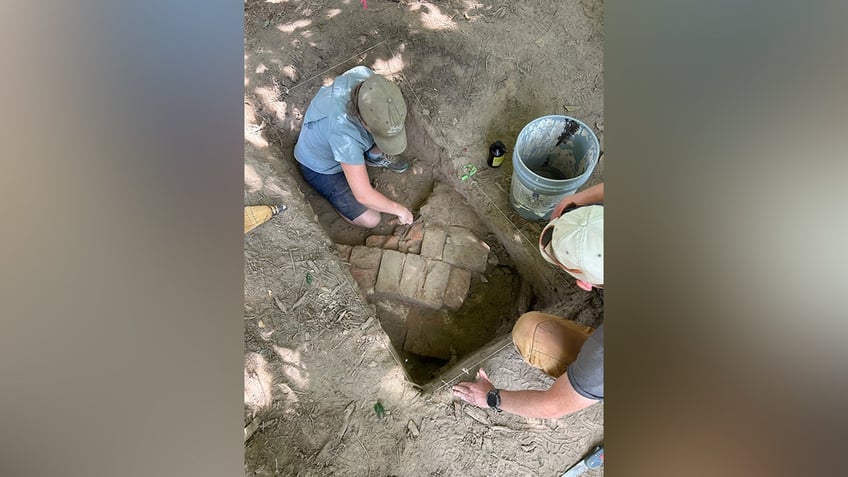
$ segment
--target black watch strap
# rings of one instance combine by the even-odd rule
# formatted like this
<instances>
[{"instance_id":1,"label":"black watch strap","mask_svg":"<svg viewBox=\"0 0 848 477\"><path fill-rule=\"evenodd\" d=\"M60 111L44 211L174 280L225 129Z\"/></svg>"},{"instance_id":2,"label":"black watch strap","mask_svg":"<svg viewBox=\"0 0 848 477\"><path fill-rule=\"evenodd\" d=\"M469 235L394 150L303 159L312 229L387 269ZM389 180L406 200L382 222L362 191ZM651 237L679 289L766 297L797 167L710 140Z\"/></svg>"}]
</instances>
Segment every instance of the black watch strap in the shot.
<instances>
[{"instance_id":1,"label":"black watch strap","mask_svg":"<svg viewBox=\"0 0 848 477\"><path fill-rule=\"evenodd\" d=\"M501 404L500 390L496 389L491 389L487 394L487 403L490 408L494 409L499 412L501 412L500 406Z\"/></svg>"}]
</instances>

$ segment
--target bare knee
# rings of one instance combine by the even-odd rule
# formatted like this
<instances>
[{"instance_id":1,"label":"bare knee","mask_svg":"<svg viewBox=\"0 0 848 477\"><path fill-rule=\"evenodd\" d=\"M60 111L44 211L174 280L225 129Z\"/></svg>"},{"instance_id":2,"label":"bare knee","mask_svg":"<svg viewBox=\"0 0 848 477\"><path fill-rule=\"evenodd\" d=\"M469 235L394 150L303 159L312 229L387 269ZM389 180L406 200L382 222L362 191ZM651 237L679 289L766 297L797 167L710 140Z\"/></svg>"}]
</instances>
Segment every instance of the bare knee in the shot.
<instances>
[{"instance_id":1,"label":"bare knee","mask_svg":"<svg viewBox=\"0 0 848 477\"><path fill-rule=\"evenodd\" d=\"M355 225L366 228L373 228L377 226L381 221L381 214L375 210L369 209L368 210L352 221Z\"/></svg>"}]
</instances>

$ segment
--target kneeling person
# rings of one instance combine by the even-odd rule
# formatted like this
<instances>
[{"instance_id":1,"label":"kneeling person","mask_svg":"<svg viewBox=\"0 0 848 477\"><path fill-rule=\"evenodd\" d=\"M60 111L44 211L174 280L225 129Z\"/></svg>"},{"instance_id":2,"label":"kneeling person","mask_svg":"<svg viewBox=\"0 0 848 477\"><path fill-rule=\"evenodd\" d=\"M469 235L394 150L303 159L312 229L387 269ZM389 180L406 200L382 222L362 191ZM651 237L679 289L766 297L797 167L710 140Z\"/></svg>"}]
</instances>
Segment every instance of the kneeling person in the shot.
<instances>
[{"instance_id":1,"label":"kneeling person","mask_svg":"<svg viewBox=\"0 0 848 477\"><path fill-rule=\"evenodd\" d=\"M405 172L410 164L391 156L402 153L407 147L405 127L406 104L399 88L393 83L363 66L358 66L335 78L332 84L321 88L309 105L294 153L306 181L331 203L342 216L355 225L370 228L379 225L382 211L397 216L400 224L410 224L413 220L412 214L407 207L389 199L371 186L366 166L387 168L396 172Z\"/></svg>"},{"instance_id":2,"label":"kneeling person","mask_svg":"<svg viewBox=\"0 0 848 477\"><path fill-rule=\"evenodd\" d=\"M559 418L603 400L603 324L594 332L590 328L556 316L537 312L528 312L519 318L512 333L514 343L525 361L557 379L549 389L544 391L528 390L497 390L481 368L476 381L459 383L453 387L454 394L461 399L479 407L490 407L527 417L546 418ZM598 197L598 186L568 199L577 201L568 205L574 208L548 224L540 236L540 251L545 259L565 270L575 278L581 289L603 288L603 205L583 205L581 198L593 197L592 204ZM603 187L601 183L599 199L603 198ZM558 206L554 213L560 213L564 208Z\"/></svg>"}]
</instances>

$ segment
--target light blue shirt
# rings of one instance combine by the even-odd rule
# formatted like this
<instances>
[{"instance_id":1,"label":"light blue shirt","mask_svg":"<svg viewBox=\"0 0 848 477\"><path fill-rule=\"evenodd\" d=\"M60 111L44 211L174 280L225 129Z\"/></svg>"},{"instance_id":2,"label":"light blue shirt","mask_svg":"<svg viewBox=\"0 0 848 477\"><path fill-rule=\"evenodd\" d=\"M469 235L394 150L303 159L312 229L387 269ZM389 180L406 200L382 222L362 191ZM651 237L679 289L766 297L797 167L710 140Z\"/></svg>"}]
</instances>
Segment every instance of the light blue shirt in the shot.
<instances>
[{"instance_id":1,"label":"light blue shirt","mask_svg":"<svg viewBox=\"0 0 848 477\"><path fill-rule=\"evenodd\" d=\"M366 67L358 66L335 78L331 85L322 87L313 99L307 109L302 128L294 152L296 160L313 171L324 174L332 174L342 172L341 163L357 165L364 165L364 153L374 145L374 139L357 118L349 116L347 112L351 92L356 85L375 73Z\"/></svg>"}]
</instances>

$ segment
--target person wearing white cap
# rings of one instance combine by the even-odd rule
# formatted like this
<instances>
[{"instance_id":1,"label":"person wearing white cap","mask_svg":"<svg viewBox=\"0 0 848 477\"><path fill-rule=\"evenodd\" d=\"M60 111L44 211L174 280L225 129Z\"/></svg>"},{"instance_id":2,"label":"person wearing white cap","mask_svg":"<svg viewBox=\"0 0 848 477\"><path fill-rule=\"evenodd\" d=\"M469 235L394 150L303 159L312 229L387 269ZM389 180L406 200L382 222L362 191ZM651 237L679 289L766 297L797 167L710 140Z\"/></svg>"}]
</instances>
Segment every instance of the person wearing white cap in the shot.
<instances>
[{"instance_id":1,"label":"person wearing white cap","mask_svg":"<svg viewBox=\"0 0 848 477\"><path fill-rule=\"evenodd\" d=\"M381 222L381 213L396 215L400 224L411 224L414 218L408 208L390 199L372 187L366 166L384 168L400 173L409 169L409 163L392 156L402 153L407 147L405 124L407 109L405 101L398 86L364 66L358 66L335 78L331 85L322 87L311 102L304 116L304 122L294 149L294 154L305 180L333 205L344 218L355 225L370 228L376 227Z\"/></svg>"},{"instance_id":2,"label":"person wearing white cap","mask_svg":"<svg viewBox=\"0 0 848 477\"><path fill-rule=\"evenodd\" d=\"M499 390L491 382L482 367L478 372L476 381L459 383L453 387L454 395L476 406L502 410L526 417L555 418L564 416L603 400L603 324L596 330L553 315L532 311L521 316L514 327L512 334L514 343L525 361L557 379L548 390ZM603 204L603 183L563 199L552 212L553 219L542 231L539 245L542 256L549 262L563 269L575 278L579 287L590 292L594 288L603 289Z\"/></svg>"}]
</instances>

